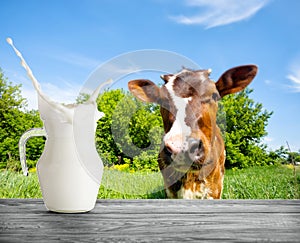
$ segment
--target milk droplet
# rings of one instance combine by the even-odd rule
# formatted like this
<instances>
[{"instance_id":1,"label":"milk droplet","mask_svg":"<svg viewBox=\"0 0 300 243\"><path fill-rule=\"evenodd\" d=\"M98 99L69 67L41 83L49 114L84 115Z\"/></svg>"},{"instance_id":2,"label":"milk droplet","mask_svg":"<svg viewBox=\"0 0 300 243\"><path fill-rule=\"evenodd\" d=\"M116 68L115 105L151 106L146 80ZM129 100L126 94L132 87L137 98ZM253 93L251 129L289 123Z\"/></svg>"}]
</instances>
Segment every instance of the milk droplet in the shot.
<instances>
[{"instance_id":1,"label":"milk droplet","mask_svg":"<svg viewBox=\"0 0 300 243\"><path fill-rule=\"evenodd\" d=\"M13 43L12 39L8 37L6 40L8 43L8 44L12 45Z\"/></svg>"}]
</instances>

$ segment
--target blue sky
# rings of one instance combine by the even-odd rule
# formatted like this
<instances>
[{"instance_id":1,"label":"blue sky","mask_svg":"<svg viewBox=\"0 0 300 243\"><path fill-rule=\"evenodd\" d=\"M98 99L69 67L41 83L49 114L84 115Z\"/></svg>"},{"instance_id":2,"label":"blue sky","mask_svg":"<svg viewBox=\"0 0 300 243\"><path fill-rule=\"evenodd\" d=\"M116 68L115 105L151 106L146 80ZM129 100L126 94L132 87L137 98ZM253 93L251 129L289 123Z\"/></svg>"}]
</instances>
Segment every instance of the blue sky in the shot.
<instances>
[{"instance_id":1,"label":"blue sky","mask_svg":"<svg viewBox=\"0 0 300 243\"><path fill-rule=\"evenodd\" d=\"M136 50L153 49L171 51L189 58L203 68L212 68L212 79L217 80L220 75L229 68L243 64L253 63L259 65L259 73L250 86L254 91L250 96L257 102L261 102L267 111L274 111L267 128L268 136L264 139L270 148L274 149L289 142L293 150L300 150L300 19L299 15L300 1L296 0L249 0L245 1L233 0L129 0L69 0L33 1L2 0L0 4L0 66L6 77L15 84L22 84L22 95L28 99L30 108L37 108L35 91L11 48L6 42L6 38L10 36L23 54L46 93L54 99L65 102L72 102L89 76L98 66L119 55ZM119 83L120 87L127 84Z\"/></svg>"}]
</instances>

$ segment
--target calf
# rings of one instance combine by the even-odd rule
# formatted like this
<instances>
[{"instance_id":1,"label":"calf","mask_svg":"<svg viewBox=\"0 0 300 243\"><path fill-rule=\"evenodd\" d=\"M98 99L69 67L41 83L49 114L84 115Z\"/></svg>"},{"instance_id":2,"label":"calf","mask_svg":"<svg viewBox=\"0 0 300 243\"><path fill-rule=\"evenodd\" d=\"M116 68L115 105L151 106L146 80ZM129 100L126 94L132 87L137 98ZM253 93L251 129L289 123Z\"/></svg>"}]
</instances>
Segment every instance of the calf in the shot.
<instances>
[{"instance_id":1,"label":"calf","mask_svg":"<svg viewBox=\"0 0 300 243\"><path fill-rule=\"evenodd\" d=\"M153 102L159 104L165 132L163 139L162 147L158 157L158 164L164 180L167 198L201 199L220 199L222 194L224 173L225 153L225 147L220 130L216 123L218 106L217 102L225 95L235 93L244 89L253 79L258 71L256 65L246 65L230 69L223 74L217 82L213 82L209 77L211 70L194 70L184 69L178 73L165 75L161 76L165 83L162 87L159 87L149 80L133 80L128 83L129 90L139 99L146 102Z\"/></svg>"}]
</instances>

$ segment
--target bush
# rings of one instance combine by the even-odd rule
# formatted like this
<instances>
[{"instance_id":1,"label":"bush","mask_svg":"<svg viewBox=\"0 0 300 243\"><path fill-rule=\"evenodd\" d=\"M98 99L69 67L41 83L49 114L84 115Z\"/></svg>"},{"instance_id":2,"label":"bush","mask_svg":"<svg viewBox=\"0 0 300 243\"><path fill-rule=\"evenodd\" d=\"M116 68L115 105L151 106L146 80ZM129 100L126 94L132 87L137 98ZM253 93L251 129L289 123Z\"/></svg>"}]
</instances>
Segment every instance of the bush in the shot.
<instances>
[{"instance_id":1,"label":"bush","mask_svg":"<svg viewBox=\"0 0 300 243\"><path fill-rule=\"evenodd\" d=\"M272 114L272 112L264 111L262 104L254 102L249 96L253 91L249 89L242 91L242 92L224 97L221 103L226 116L226 132L225 136L226 156L226 167L230 168L234 167L243 168L256 165L267 165L271 162L266 151L266 146L261 144L262 138L267 135L266 128L268 121Z\"/></svg>"},{"instance_id":2,"label":"bush","mask_svg":"<svg viewBox=\"0 0 300 243\"><path fill-rule=\"evenodd\" d=\"M156 151L151 153L152 152L147 152L143 151L140 155L134 157L131 163L130 164L132 168L136 171L157 171L159 170L157 158L158 158Z\"/></svg>"},{"instance_id":3,"label":"bush","mask_svg":"<svg viewBox=\"0 0 300 243\"><path fill-rule=\"evenodd\" d=\"M19 154L18 143L21 136L25 131L35 127L42 127L42 123L40 119L37 111L30 111L26 110L27 104L26 99L21 97L20 85L14 85L5 78L0 69L0 168L9 168L17 170L21 167L17 163L19 160ZM30 159L35 160L40 157L42 151L44 146L44 142L41 138L29 141L27 148L27 157ZM12 161L15 161L15 165L12 167Z\"/></svg>"},{"instance_id":4,"label":"bush","mask_svg":"<svg viewBox=\"0 0 300 243\"><path fill-rule=\"evenodd\" d=\"M132 170L158 171L157 159L157 155L159 151L162 134L162 122L158 106L151 104L146 104L139 101L129 94L122 90L111 90L103 93L98 99L98 106L99 110L105 113L105 117L101 119L98 123L96 140L97 148L106 166L112 166L116 164L129 164Z\"/></svg>"}]
</instances>

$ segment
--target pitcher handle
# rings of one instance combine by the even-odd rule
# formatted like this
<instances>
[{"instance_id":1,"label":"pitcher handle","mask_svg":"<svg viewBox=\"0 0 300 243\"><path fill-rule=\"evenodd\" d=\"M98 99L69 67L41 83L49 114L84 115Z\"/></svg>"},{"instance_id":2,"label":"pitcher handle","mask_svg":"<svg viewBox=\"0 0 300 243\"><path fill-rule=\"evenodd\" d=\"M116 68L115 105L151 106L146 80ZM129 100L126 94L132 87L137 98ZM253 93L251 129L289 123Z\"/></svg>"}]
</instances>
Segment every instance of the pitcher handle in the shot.
<instances>
[{"instance_id":1,"label":"pitcher handle","mask_svg":"<svg viewBox=\"0 0 300 243\"><path fill-rule=\"evenodd\" d=\"M28 168L26 162L26 144L28 140L29 139L33 137L42 136L48 137L47 136L47 134L44 128L33 128L28 130L25 133L24 132L20 138L19 143L19 152L21 165L22 167L23 175L28 176Z\"/></svg>"}]
</instances>

